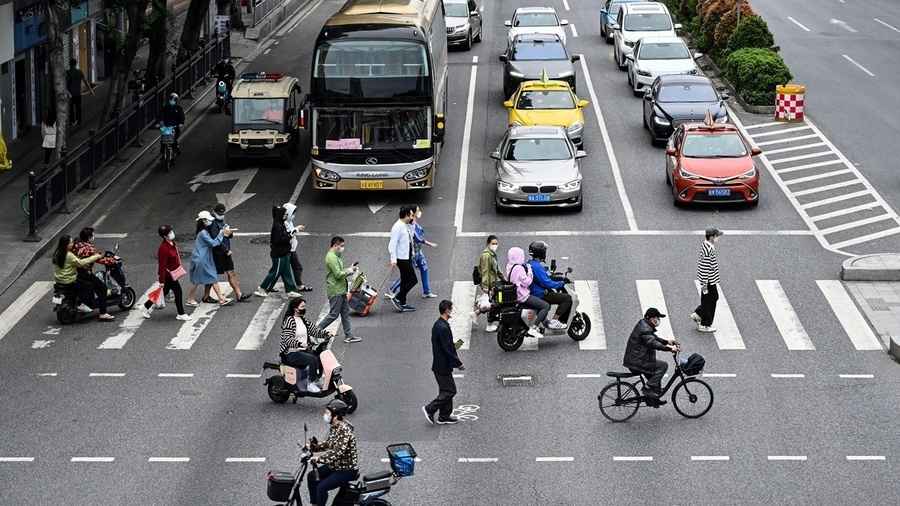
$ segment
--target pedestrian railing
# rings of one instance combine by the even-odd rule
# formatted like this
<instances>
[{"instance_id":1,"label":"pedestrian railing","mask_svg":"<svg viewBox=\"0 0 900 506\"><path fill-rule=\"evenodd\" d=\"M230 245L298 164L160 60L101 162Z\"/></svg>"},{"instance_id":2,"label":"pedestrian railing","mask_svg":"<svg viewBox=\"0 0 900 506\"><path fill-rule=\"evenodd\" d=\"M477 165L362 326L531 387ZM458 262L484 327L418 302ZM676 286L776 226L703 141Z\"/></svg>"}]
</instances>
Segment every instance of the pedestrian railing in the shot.
<instances>
[{"instance_id":1,"label":"pedestrian railing","mask_svg":"<svg viewBox=\"0 0 900 506\"><path fill-rule=\"evenodd\" d=\"M251 26L256 26L261 21L273 10L280 6L285 0L255 0L253 11L253 21Z\"/></svg>"},{"instance_id":2,"label":"pedestrian railing","mask_svg":"<svg viewBox=\"0 0 900 506\"><path fill-rule=\"evenodd\" d=\"M156 125L168 95L173 92L190 99L192 90L203 83L212 72L218 61L230 54L230 36L216 37L184 62L174 68L172 74L156 86L138 97L122 111L118 111L113 119L94 130L90 130L88 138L79 144L62 150L58 160L40 172L29 171L28 210L28 234L25 241L39 241L37 229L53 212L68 212L68 199L71 194L86 189L95 189L97 176L102 176L104 170L123 150L132 145L141 146L141 134L148 128Z\"/></svg>"}]
</instances>

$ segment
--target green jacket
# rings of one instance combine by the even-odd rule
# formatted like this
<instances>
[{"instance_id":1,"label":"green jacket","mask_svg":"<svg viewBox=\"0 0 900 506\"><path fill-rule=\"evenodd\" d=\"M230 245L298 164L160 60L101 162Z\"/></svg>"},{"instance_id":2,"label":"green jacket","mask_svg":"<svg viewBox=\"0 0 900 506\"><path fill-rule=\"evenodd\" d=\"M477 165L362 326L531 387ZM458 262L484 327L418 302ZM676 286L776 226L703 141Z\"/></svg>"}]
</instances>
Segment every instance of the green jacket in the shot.
<instances>
[{"instance_id":1,"label":"green jacket","mask_svg":"<svg viewBox=\"0 0 900 506\"><path fill-rule=\"evenodd\" d=\"M67 252L63 267L60 267L54 264L54 281L59 284L66 285L74 283L76 280L78 268L85 268L101 258L102 254L97 254L80 260L75 254L71 252Z\"/></svg>"},{"instance_id":2,"label":"green jacket","mask_svg":"<svg viewBox=\"0 0 900 506\"><path fill-rule=\"evenodd\" d=\"M326 296L329 298L347 293L347 279L349 275L344 268L342 257L337 254L333 251L329 250L326 254L325 258L326 274L326 278L325 282L326 288Z\"/></svg>"},{"instance_id":3,"label":"green jacket","mask_svg":"<svg viewBox=\"0 0 900 506\"><path fill-rule=\"evenodd\" d=\"M481 288L488 292L493 287L494 283L503 278L502 272L500 271L499 266L495 252L491 251L490 248L485 248L480 255L479 260L479 271L481 275Z\"/></svg>"}]
</instances>

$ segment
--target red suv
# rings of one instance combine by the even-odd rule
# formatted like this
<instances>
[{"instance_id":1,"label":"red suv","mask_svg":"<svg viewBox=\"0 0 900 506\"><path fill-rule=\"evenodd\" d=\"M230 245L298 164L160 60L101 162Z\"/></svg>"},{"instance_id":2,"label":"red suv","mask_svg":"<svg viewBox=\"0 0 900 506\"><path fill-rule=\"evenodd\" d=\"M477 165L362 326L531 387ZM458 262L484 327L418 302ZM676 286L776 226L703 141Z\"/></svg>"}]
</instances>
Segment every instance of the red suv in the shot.
<instances>
[{"instance_id":1,"label":"red suv","mask_svg":"<svg viewBox=\"0 0 900 506\"><path fill-rule=\"evenodd\" d=\"M688 123L678 126L670 138L666 150L666 181L672 188L674 202L676 206L689 203L744 203L755 207L759 200L759 171L752 158L762 152L759 148L752 147L736 127L730 124L716 124L709 120L706 124Z\"/></svg>"}]
</instances>

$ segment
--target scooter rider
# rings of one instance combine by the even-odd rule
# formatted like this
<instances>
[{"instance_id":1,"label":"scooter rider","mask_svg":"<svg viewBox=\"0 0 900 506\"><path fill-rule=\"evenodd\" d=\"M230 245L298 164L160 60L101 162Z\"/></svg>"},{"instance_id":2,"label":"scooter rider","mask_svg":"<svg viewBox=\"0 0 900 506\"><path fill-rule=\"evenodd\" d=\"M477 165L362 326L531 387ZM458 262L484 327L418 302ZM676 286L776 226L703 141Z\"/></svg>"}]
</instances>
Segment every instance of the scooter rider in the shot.
<instances>
[{"instance_id":1,"label":"scooter rider","mask_svg":"<svg viewBox=\"0 0 900 506\"><path fill-rule=\"evenodd\" d=\"M302 369L308 367L310 371L307 391L318 394L322 387L313 381L321 377L321 363L317 355L309 350L315 345L330 337L326 331L320 330L305 318L306 308L306 301L302 298L290 299L282 324L280 355L283 364Z\"/></svg>"},{"instance_id":2,"label":"scooter rider","mask_svg":"<svg viewBox=\"0 0 900 506\"><path fill-rule=\"evenodd\" d=\"M552 279L544 264L547 256L548 244L542 241L536 241L529 244L529 254L532 258L529 262L533 275L533 282L530 288L531 295L540 298L551 305L557 304L555 316L546 323L547 328L554 330L561 330L566 329L573 302L570 294L559 290L565 286L565 281L557 281Z\"/></svg>"},{"instance_id":3,"label":"scooter rider","mask_svg":"<svg viewBox=\"0 0 900 506\"><path fill-rule=\"evenodd\" d=\"M319 443L313 438L310 442L310 450L315 453L311 460L313 465L318 465L317 472L309 473L307 477L311 504L315 506L326 506L329 491L344 486L358 477L358 452L357 439L352 425L344 419L348 411L348 405L339 399L334 399L329 402L323 415L323 419L329 426L329 433L325 443Z\"/></svg>"},{"instance_id":4,"label":"scooter rider","mask_svg":"<svg viewBox=\"0 0 900 506\"><path fill-rule=\"evenodd\" d=\"M229 57L225 57L215 66L214 72L218 80L225 82L227 92L229 96L232 88L233 82L236 76L236 71L233 65L232 65Z\"/></svg>"},{"instance_id":5,"label":"scooter rider","mask_svg":"<svg viewBox=\"0 0 900 506\"><path fill-rule=\"evenodd\" d=\"M179 140L181 129L185 122L185 114L182 108L179 104L179 98L178 94L174 92L170 94L169 99L164 106L161 115L161 122L162 126L175 127L174 146L176 153L180 153L180 147ZM165 147L160 143L161 150Z\"/></svg>"}]
</instances>

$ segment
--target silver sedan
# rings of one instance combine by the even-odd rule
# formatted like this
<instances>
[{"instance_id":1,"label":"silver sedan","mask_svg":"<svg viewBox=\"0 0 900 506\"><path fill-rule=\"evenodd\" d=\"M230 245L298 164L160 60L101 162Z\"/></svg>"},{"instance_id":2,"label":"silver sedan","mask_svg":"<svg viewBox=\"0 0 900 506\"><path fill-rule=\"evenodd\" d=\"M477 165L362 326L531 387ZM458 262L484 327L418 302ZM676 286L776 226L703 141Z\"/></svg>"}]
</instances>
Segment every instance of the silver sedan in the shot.
<instances>
[{"instance_id":1,"label":"silver sedan","mask_svg":"<svg viewBox=\"0 0 900 506\"><path fill-rule=\"evenodd\" d=\"M509 128L497 150L490 154L496 160L496 190L495 205L497 209L531 207L546 207L569 208L580 211L583 206L581 183L580 159L586 156L586 152L577 150L563 127L549 126L514 126Z\"/></svg>"}]
</instances>

